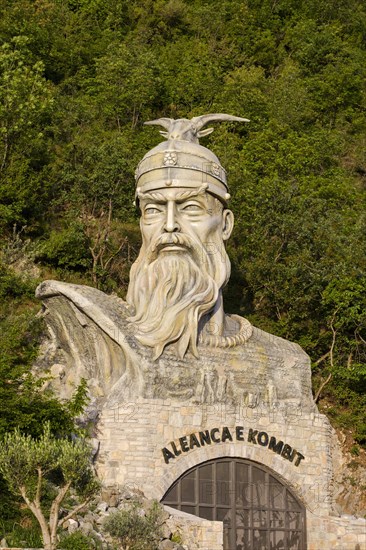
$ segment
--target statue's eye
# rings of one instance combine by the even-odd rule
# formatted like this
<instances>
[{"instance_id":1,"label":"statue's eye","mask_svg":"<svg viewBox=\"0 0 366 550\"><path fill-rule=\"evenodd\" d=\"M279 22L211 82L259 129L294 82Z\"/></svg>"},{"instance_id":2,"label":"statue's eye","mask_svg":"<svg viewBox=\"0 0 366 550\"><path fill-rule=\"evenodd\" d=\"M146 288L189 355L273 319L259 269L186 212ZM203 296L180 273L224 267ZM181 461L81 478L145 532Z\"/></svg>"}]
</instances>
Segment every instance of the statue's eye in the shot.
<instances>
[{"instance_id":1,"label":"statue's eye","mask_svg":"<svg viewBox=\"0 0 366 550\"><path fill-rule=\"evenodd\" d=\"M151 215L160 213L160 209L159 208L150 206L144 209L144 214L147 215Z\"/></svg>"},{"instance_id":2,"label":"statue's eye","mask_svg":"<svg viewBox=\"0 0 366 550\"><path fill-rule=\"evenodd\" d=\"M199 205L195 203L191 203L191 204L184 205L182 209L185 212L198 212L202 211L202 207Z\"/></svg>"}]
</instances>

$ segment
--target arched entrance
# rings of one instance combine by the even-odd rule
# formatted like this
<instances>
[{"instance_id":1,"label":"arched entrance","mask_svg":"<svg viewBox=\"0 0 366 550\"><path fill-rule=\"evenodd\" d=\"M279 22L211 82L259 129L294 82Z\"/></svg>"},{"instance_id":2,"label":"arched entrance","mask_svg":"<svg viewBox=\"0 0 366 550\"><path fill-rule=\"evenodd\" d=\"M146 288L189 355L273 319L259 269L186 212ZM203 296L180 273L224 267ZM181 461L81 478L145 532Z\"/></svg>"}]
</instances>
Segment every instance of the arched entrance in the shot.
<instances>
[{"instance_id":1,"label":"arched entrance","mask_svg":"<svg viewBox=\"0 0 366 550\"><path fill-rule=\"evenodd\" d=\"M206 519L224 522L224 550L306 550L306 537L305 508L294 495L270 470L259 464L248 460L237 458L222 458L203 463L187 471L171 486L162 499L162 503L177 509Z\"/></svg>"}]
</instances>

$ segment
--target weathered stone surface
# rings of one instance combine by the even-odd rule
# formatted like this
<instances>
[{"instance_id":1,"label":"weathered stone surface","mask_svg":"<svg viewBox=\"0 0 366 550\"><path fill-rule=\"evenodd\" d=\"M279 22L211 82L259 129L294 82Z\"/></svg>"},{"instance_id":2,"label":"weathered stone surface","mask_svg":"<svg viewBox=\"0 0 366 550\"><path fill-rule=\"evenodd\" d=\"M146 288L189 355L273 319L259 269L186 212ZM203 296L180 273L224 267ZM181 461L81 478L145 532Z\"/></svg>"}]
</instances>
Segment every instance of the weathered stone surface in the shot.
<instances>
[{"instance_id":1,"label":"weathered stone surface","mask_svg":"<svg viewBox=\"0 0 366 550\"><path fill-rule=\"evenodd\" d=\"M172 533L170 529L167 525L168 524L164 523L161 529L162 538L165 539L171 539L172 535ZM167 517L163 520L161 521L167 521L169 518L169 514L167 514Z\"/></svg>"},{"instance_id":2,"label":"weathered stone surface","mask_svg":"<svg viewBox=\"0 0 366 550\"><path fill-rule=\"evenodd\" d=\"M159 550L176 550L177 546L175 543L170 540L166 539L159 543Z\"/></svg>"},{"instance_id":3,"label":"weathered stone surface","mask_svg":"<svg viewBox=\"0 0 366 550\"><path fill-rule=\"evenodd\" d=\"M79 522L74 519L69 519L65 524L67 525L67 529L70 534L76 531L79 527Z\"/></svg>"},{"instance_id":4,"label":"weathered stone surface","mask_svg":"<svg viewBox=\"0 0 366 550\"><path fill-rule=\"evenodd\" d=\"M299 346L255 328L247 343L228 349L199 346L199 359L189 355L180 360L169 349L157 361L153 361L153 352L136 341L133 328L126 320L129 313L126 304L115 297L107 296L96 289L50 281L40 286L39 295L43 296L48 309L47 321L53 333L62 344L57 350L59 362L62 354L67 373L59 384L63 384L62 396L70 395L76 385L85 377L89 382L89 390L100 407L103 402L109 406L140 397L189 401L196 403L228 403L251 407L264 404L272 408L285 401L310 412L315 410L311 392L309 359Z\"/></svg>"},{"instance_id":5,"label":"weathered stone surface","mask_svg":"<svg viewBox=\"0 0 366 550\"><path fill-rule=\"evenodd\" d=\"M82 523L81 521L80 527L81 531L87 535L91 534L93 531L93 523L87 521L83 521Z\"/></svg>"},{"instance_id":6,"label":"weathered stone surface","mask_svg":"<svg viewBox=\"0 0 366 550\"><path fill-rule=\"evenodd\" d=\"M105 502L103 501L99 503L97 507L97 511L100 512L106 512L108 509L108 504Z\"/></svg>"},{"instance_id":7,"label":"weathered stone surface","mask_svg":"<svg viewBox=\"0 0 366 550\"><path fill-rule=\"evenodd\" d=\"M84 516L84 520L93 524L96 520L98 516L98 514L88 511L87 511Z\"/></svg>"},{"instance_id":8,"label":"weathered stone surface","mask_svg":"<svg viewBox=\"0 0 366 550\"><path fill-rule=\"evenodd\" d=\"M103 501L107 503L109 507L117 507L119 503L120 499L120 497L117 489L115 488L109 488L105 487L104 489L103 487L101 494Z\"/></svg>"}]
</instances>

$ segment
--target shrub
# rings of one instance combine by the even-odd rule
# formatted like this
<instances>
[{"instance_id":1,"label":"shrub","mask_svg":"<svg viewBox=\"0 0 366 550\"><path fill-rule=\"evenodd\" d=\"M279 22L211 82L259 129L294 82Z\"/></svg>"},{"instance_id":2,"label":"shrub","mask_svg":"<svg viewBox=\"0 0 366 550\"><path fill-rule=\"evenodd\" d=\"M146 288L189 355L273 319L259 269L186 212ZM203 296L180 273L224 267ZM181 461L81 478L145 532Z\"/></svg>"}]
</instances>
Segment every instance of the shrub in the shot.
<instances>
[{"instance_id":1,"label":"shrub","mask_svg":"<svg viewBox=\"0 0 366 550\"><path fill-rule=\"evenodd\" d=\"M60 541L58 547L63 550L86 550L97 549L101 548L101 544L94 537L88 536L81 531L78 530L73 533L69 534L63 536Z\"/></svg>"},{"instance_id":2,"label":"shrub","mask_svg":"<svg viewBox=\"0 0 366 550\"><path fill-rule=\"evenodd\" d=\"M161 513L161 509L158 503L154 502L150 509L145 514L138 502L133 502L130 508L116 512L108 517L104 524L104 529L111 535L119 540L122 545L130 550L157 550L159 541L161 537L161 526L162 522Z\"/></svg>"}]
</instances>

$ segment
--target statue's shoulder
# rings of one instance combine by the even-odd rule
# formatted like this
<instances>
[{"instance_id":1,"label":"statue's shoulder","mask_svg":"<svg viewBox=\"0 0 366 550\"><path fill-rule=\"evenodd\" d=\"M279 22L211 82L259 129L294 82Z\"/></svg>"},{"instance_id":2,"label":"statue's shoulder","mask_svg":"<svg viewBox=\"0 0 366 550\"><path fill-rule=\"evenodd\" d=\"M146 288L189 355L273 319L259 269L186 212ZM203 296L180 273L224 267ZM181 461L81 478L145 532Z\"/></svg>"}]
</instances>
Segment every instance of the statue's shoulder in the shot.
<instances>
[{"instance_id":1,"label":"statue's shoulder","mask_svg":"<svg viewBox=\"0 0 366 550\"><path fill-rule=\"evenodd\" d=\"M249 351L252 353L261 355L265 354L271 356L275 355L282 356L291 356L301 358L306 361L309 361L309 358L305 351L296 343L285 339L281 337L265 331L252 325L249 320L237 315L231 314L228 317L237 324L240 328L236 338L239 345L238 348L242 351Z\"/></svg>"},{"instance_id":2,"label":"statue's shoulder","mask_svg":"<svg viewBox=\"0 0 366 550\"><path fill-rule=\"evenodd\" d=\"M250 338L239 347L238 354L244 366L251 365L251 375L254 380L257 391L263 395L271 394L271 399L276 401L283 402L291 401L300 403L303 408L307 407L309 411L315 410L311 386L311 364L309 356L298 344L275 335L253 326Z\"/></svg>"},{"instance_id":3,"label":"statue's shoulder","mask_svg":"<svg viewBox=\"0 0 366 550\"><path fill-rule=\"evenodd\" d=\"M290 355L295 356L304 360L308 361L309 357L306 352L302 349L300 345L296 343L275 335L253 326L253 330L252 335L250 340L252 345L261 346L267 350L272 352L276 352L280 354Z\"/></svg>"},{"instance_id":4,"label":"statue's shoulder","mask_svg":"<svg viewBox=\"0 0 366 550\"><path fill-rule=\"evenodd\" d=\"M36 288L36 296L44 302L48 308L59 307L60 299L71 303L78 309L93 319L103 316L109 317L112 319L125 319L129 314L127 305L122 299L115 295L109 295L93 287L85 285L79 285L53 280L45 280Z\"/></svg>"},{"instance_id":5,"label":"statue's shoulder","mask_svg":"<svg viewBox=\"0 0 366 550\"><path fill-rule=\"evenodd\" d=\"M88 381L89 390L93 398L101 399L111 395L112 388L119 383L118 396L128 397L133 390L139 392L142 382L139 370L139 360L130 345L131 335L129 334L127 317L130 313L125 302L117 296L109 295L92 287L49 280L40 284L36 290L36 296L41 299L44 305L44 317L49 330L49 342L45 356L39 360L52 370L56 365L62 374L58 389L62 396L68 398L82 378Z\"/></svg>"}]
</instances>

